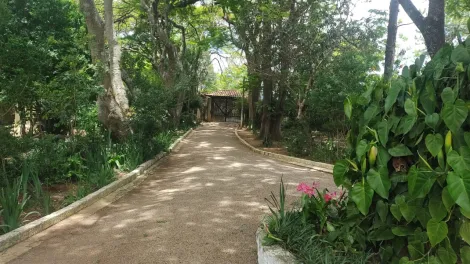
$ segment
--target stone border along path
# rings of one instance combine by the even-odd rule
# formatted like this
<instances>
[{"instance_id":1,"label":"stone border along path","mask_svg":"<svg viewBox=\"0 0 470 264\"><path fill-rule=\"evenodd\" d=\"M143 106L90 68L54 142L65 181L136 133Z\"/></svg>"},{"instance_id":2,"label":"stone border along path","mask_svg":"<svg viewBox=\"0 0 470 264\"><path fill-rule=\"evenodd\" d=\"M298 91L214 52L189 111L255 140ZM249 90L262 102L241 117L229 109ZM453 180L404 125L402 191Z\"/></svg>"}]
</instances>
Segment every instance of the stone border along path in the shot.
<instances>
[{"instance_id":1,"label":"stone border along path","mask_svg":"<svg viewBox=\"0 0 470 264\"><path fill-rule=\"evenodd\" d=\"M68 264L81 263L110 263L115 264L126 263L257 263L257 247L255 236L261 220L268 211L265 199L273 192L277 194L281 177L283 177L287 190L287 201L290 205L300 194L294 189L299 182L307 182L318 181L322 187L330 188L334 186L331 175L313 169L287 164L250 151L242 144L234 134L236 125L207 123L196 129L178 145L177 149L154 166L148 169L145 177L139 185L114 192L68 218L0 253L0 263L64 263Z\"/></svg>"},{"instance_id":2,"label":"stone border along path","mask_svg":"<svg viewBox=\"0 0 470 264\"><path fill-rule=\"evenodd\" d=\"M238 128L235 132L238 139L245 145L253 151L262 155L273 157L275 159L288 163L296 165L314 169L320 171L332 174L334 165L331 164L318 162L294 157L275 153L261 150L251 145L241 137L238 133Z\"/></svg>"},{"instance_id":3,"label":"stone border along path","mask_svg":"<svg viewBox=\"0 0 470 264\"><path fill-rule=\"evenodd\" d=\"M285 249L278 245L274 245L268 246L263 245L263 240L267 234L266 231L261 228L259 228L256 233L256 239L258 254L258 264L288 264L299 263L296 260L294 255Z\"/></svg>"},{"instance_id":4,"label":"stone border along path","mask_svg":"<svg viewBox=\"0 0 470 264\"><path fill-rule=\"evenodd\" d=\"M0 252L44 230L76 213L115 191L130 184L135 185L134 180L142 181L145 177L145 171L155 164L173 150L181 140L187 137L191 133L192 129L190 129L180 137L173 142L168 149L168 153L166 152L159 153L155 158L147 161L140 165L133 171L94 192L79 200L57 211L38 219L19 228L0 236Z\"/></svg>"}]
</instances>

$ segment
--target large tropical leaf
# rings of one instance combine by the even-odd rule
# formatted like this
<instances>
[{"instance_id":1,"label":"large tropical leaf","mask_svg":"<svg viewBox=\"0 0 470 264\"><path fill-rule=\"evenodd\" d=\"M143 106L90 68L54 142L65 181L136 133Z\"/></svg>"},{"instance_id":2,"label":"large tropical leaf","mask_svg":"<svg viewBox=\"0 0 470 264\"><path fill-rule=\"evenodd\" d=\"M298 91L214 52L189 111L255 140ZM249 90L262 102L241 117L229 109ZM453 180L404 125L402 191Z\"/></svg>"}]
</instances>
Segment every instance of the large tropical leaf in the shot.
<instances>
[{"instance_id":1,"label":"large tropical leaf","mask_svg":"<svg viewBox=\"0 0 470 264\"><path fill-rule=\"evenodd\" d=\"M447 211L451 212L450 211L453 205L455 205L455 201L453 199L450 195L448 191L447 186L443 188L442 193L442 199L443 203L447 210Z\"/></svg>"},{"instance_id":2,"label":"large tropical leaf","mask_svg":"<svg viewBox=\"0 0 470 264\"><path fill-rule=\"evenodd\" d=\"M385 100L385 112L388 112L395 103L397 101L398 95L400 92L400 91L404 89L405 85L404 81L400 78L392 82L392 84L390 88L387 96Z\"/></svg>"},{"instance_id":3,"label":"large tropical leaf","mask_svg":"<svg viewBox=\"0 0 470 264\"><path fill-rule=\"evenodd\" d=\"M470 64L470 55L466 48L462 45L458 45L452 52L451 59L454 63L460 62L468 64L469 62Z\"/></svg>"},{"instance_id":4,"label":"large tropical leaf","mask_svg":"<svg viewBox=\"0 0 470 264\"><path fill-rule=\"evenodd\" d=\"M367 141L363 139L359 142L358 143L356 147L356 156L358 160L362 160L360 159L365 155L368 150L369 146Z\"/></svg>"},{"instance_id":5,"label":"large tropical leaf","mask_svg":"<svg viewBox=\"0 0 470 264\"><path fill-rule=\"evenodd\" d=\"M370 169L367 175L367 181L372 189L380 196L385 199L388 199L389 193L389 191L391 187L391 183L388 175L388 171L387 167L382 167L377 171L373 169Z\"/></svg>"},{"instance_id":6,"label":"large tropical leaf","mask_svg":"<svg viewBox=\"0 0 470 264\"><path fill-rule=\"evenodd\" d=\"M470 132L464 132L464 140L468 147L470 147Z\"/></svg>"},{"instance_id":7,"label":"large tropical leaf","mask_svg":"<svg viewBox=\"0 0 470 264\"><path fill-rule=\"evenodd\" d=\"M451 246L445 246L447 247L440 246L437 252L439 259L442 263L443 264L455 264L457 260L457 256Z\"/></svg>"},{"instance_id":8,"label":"large tropical leaf","mask_svg":"<svg viewBox=\"0 0 470 264\"><path fill-rule=\"evenodd\" d=\"M372 103L367 109L364 113L364 120L365 124L368 124L372 118L373 118L377 115L379 111L379 107L376 103Z\"/></svg>"},{"instance_id":9,"label":"large tropical leaf","mask_svg":"<svg viewBox=\"0 0 470 264\"><path fill-rule=\"evenodd\" d=\"M378 215L381 220L381 221L385 223L386 221L389 210L388 204L383 201L384 200L379 200L376 205L376 210Z\"/></svg>"},{"instance_id":10,"label":"large tropical leaf","mask_svg":"<svg viewBox=\"0 0 470 264\"><path fill-rule=\"evenodd\" d=\"M358 209L363 215L367 215L372 202L373 194L374 196L374 191L369 185L367 182L359 182L355 184L351 190L351 198L356 205Z\"/></svg>"},{"instance_id":11,"label":"large tropical leaf","mask_svg":"<svg viewBox=\"0 0 470 264\"><path fill-rule=\"evenodd\" d=\"M388 165L388 163L391 158L391 157L387 150L383 147L379 146L378 148L377 163L378 167L387 167Z\"/></svg>"},{"instance_id":12,"label":"large tropical leaf","mask_svg":"<svg viewBox=\"0 0 470 264\"><path fill-rule=\"evenodd\" d=\"M447 163L454 169L452 170L459 171L470 170L470 148L468 147L461 147L459 150L460 154L456 152L458 151L453 150L448 153L447 158Z\"/></svg>"},{"instance_id":13,"label":"large tropical leaf","mask_svg":"<svg viewBox=\"0 0 470 264\"><path fill-rule=\"evenodd\" d=\"M405 219L408 223L414 220L415 217L417 212L416 207L411 204L407 202L405 196L401 195L397 195L399 196L396 196L395 201L399 208L400 212L400 213Z\"/></svg>"},{"instance_id":14,"label":"large tropical leaf","mask_svg":"<svg viewBox=\"0 0 470 264\"><path fill-rule=\"evenodd\" d=\"M426 136L425 140L425 144L428 150L431 154L434 158L435 157L438 155L439 151L441 151L444 144L444 139L441 134L430 134Z\"/></svg>"},{"instance_id":15,"label":"large tropical leaf","mask_svg":"<svg viewBox=\"0 0 470 264\"><path fill-rule=\"evenodd\" d=\"M428 194L436 180L436 173L432 171L424 171L419 168L412 166L408 173L408 190L412 197L421 198L425 197Z\"/></svg>"},{"instance_id":16,"label":"large tropical leaf","mask_svg":"<svg viewBox=\"0 0 470 264\"><path fill-rule=\"evenodd\" d=\"M400 221L402 217L402 216L399 206L396 204L392 204L390 207L390 211L396 220Z\"/></svg>"},{"instance_id":17,"label":"large tropical leaf","mask_svg":"<svg viewBox=\"0 0 470 264\"><path fill-rule=\"evenodd\" d=\"M389 131L388 121L384 120L380 122L379 122L377 126L378 129L377 130L379 139L382 145L383 145L385 148L388 141Z\"/></svg>"},{"instance_id":18,"label":"large tropical leaf","mask_svg":"<svg viewBox=\"0 0 470 264\"><path fill-rule=\"evenodd\" d=\"M470 211L470 170L465 170L461 173L457 172L449 172L447 179L447 189L450 195L457 205L461 207L466 211Z\"/></svg>"},{"instance_id":19,"label":"large tropical leaf","mask_svg":"<svg viewBox=\"0 0 470 264\"><path fill-rule=\"evenodd\" d=\"M441 112L441 116L447 126L454 133L458 133L460 129L460 128L466 119L468 115L468 109L464 101L460 99L457 99L454 104L445 104Z\"/></svg>"},{"instance_id":20,"label":"large tropical leaf","mask_svg":"<svg viewBox=\"0 0 470 264\"><path fill-rule=\"evenodd\" d=\"M426 227L428 236L432 246L434 246L438 244L446 238L448 233L448 228L446 223L435 219L430 219L432 220L429 220Z\"/></svg>"},{"instance_id":21,"label":"large tropical leaf","mask_svg":"<svg viewBox=\"0 0 470 264\"><path fill-rule=\"evenodd\" d=\"M439 114L435 113L428 115L425 118L425 123L430 127L434 129L436 128L438 123L439 123L440 117L439 119Z\"/></svg>"},{"instance_id":22,"label":"large tropical leaf","mask_svg":"<svg viewBox=\"0 0 470 264\"><path fill-rule=\"evenodd\" d=\"M437 103L435 90L431 81L428 81L426 84L425 89L423 89L420 96L420 100L421 104L425 110L426 114L431 114L435 112L436 106Z\"/></svg>"},{"instance_id":23,"label":"large tropical leaf","mask_svg":"<svg viewBox=\"0 0 470 264\"><path fill-rule=\"evenodd\" d=\"M460 255L462 260L462 264L470 264L470 248L469 246L465 246L463 247L462 247L460 251Z\"/></svg>"},{"instance_id":24,"label":"large tropical leaf","mask_svg":"<svg viewBox=\"0 0 470 264\"><path fill-rule=\"evenodd\" d=\"M417 116L417 109L415 103L409 97L405 102L404 108L406 113L409 115L413 116Z\"/></svg>"},{"instance_id":25,"label":"large tropical leaf","mask_svg":"<svg viewBox=\"0 0 470 264\"><path fill-rule=\"evenodd\" d=\"M346 160L341 160L337 162L336 162L333 168L333 176L335 184L338 186L342 185L344 181L345 175L349 170L349 162Z\"/></svg>"},{"instance_id":26,"label":"large tropical leaf","mask_svg":"<svg viewBox=\"0 0 470 264\"><path fill-rule=\"evenodd\" d=\"M469 244L470 244L470 222L468 221L463 221L460 227L459 233L463 240Z\"/></svg>"},{"instance_id":27,"label":"large tropical leaf","mask_svg":"<svg viewBox=\"0 0 470 264\"><path fill-rule=\"evenodd\" d=\"M399 144L394 147L389 149L388 151L391 156L396 157L408 156L412 155L412 153L409 149L408 147L403 144Z\"/></svg>"},{"instance_id":28,"label":"large tropical leaf","mask_svg":"<svg viewBox=\"0 0 470 264\"><path fill-rule=\"evenodd\" d=\"M399 124L397 128L395 133L398 135L403 134L407 134L413 127L417 120L417 116L411 115L407 115L401 119Z\"/></svg>"},{"instance_id":29,"label":"large tropical leaf","mask_svg":"<svg viewBox=\"0 0 470 264\"><path fill-rule=\"evenodd\" d=\"M442 200L440 195L433 195L430 200L429 203L429 211L432 218L439 220L443 220L447 215L447 210Z\"/></svg>"},{"instance_id":30,"label":"large tropical leaf","mask_svg":"<svg viewBox=\"0 0 470 264\"><path fill-rule=\"evenodd\" d=\"M449 87L447 87L442 91L441 96L442 100L444 103L445 104L452 104L454 103L456 98L455 97L453 89Z\"/></svg>"}]
</instances>

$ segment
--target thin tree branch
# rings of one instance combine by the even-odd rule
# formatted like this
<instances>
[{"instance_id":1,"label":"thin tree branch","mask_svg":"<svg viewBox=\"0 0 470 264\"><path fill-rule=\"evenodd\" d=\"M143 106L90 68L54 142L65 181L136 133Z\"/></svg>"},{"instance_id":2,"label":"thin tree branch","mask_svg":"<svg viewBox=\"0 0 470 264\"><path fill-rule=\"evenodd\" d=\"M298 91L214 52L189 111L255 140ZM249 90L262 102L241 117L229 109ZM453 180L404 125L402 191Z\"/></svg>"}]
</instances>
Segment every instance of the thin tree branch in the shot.
<instances>
[{"instance_id":1,"label":"thin tree branch","mask_svg":"<svg viewBox=\"0 0 470 264\"><path fill-rule=\"evenodd\" d=\"M177 23L170 19L167 20L175 27L181 30L182 36L183 48L181 57L184 58L184 56L186 52L186 31L185 27L177 24Z\"/></svg>"},{"instance_id":2,"label":"thin tree branch","mask_svg":"<svg viewBox=\"0 0 470 264\"><path fill-rule=\"evenodd\" d=\"M183 8L196 3L200 1L201 0L183 0L173 6L176 8Z\"/></svg>"},{"instance_id":3,"label":"thin tree branch","mask_svg":"<svg viewBox=\"0 0 470 264\"><path fill-rule=\"evenodd\" d=\"M217 58L213 58L211 61L211 64L215 59L217 61L220 69L221 73L223 73L223 70L219 60Z\"/></svg>"},{"instance_id":4,"label":"thin tree branch","mask_svg":"<svg viewBox=\"0 0 470 264\"><path fill-rule=\"evenodd\" d=\"M407 23L398 25L396 26L398 27L410 25L413 25L415 23Z\"/></svg>"},{"instance_id":5,"label":"thin tree branch","mask_svg":"<svg viewBox=\"0 0 470 264\"><path fill-rule=\"evenodd\" d=\"M421 13L411 1L412 0L398 0L399 2L402 6L405 11L412 20L420 30L421 31L423 31L425 26L425 19Z\"/></svg>"}]
</instances>

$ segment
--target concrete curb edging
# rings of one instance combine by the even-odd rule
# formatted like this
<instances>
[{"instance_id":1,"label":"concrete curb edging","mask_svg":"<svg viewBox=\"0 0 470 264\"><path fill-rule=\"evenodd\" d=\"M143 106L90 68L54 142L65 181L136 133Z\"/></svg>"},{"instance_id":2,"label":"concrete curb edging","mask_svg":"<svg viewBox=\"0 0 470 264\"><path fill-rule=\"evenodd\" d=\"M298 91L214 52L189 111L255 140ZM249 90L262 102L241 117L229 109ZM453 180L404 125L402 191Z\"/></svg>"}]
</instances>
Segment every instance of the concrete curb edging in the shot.
<instances>
[{"instance_id":1,"label":"concrete curb edging","mask_svg":"<svg viewBox=\"0 0 470 264\"><path fill-rule=\"evenodd\" d=\"M170 153L183 139L189 136L193 129L191 129L173 142L166 152L159 153L156 157L141 164L134 170L124 176L124 177L113 182L77 201L57 211L38 219L19 228L0 236L0 252L36 234L69 217L122 187L131 183L137 179L139 175L143 174L148 169Z\"/></svg>"},{"instance_id":2,"label":"concrete curb edging","mask_svg":"<svg viewBox=\"0 0 470 264\"><path fill-rule=\"evenodd\" d=\"M240 141L254 152L263 155L268 156L281 161L299 166L310 168L315 170L324 172L332 174L334 165L325 163L318 162L289 156L275 153L261 150L252 146L249 143L239 136L237 128L234 133Z\"/></svg>"},{"instance_id":3,"label":"concrete curb edging","mask_svg":"<svg viewBox=\"0 0 470 264\"><path fill-rule=\"evenodd\" d=\"M291 253L280 246L279 245L265 246L262 244L263 240L267 233L261 228L259 228L256 233L258 264L291 264L296 263L296 260L292 253Z\"/></svg>"}]
</instances>

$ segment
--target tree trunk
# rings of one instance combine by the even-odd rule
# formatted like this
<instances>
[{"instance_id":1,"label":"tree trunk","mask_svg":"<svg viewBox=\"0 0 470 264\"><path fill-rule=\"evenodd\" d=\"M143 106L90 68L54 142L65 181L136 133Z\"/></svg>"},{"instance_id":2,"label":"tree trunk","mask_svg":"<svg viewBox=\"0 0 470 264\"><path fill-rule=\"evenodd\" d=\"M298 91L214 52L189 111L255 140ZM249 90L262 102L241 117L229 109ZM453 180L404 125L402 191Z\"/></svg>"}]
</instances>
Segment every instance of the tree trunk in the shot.
<instances>
[{"instance_id":1,"label":"tree trunk","mask_svg":"<svg viewBox=\"0 0 470 264\"><path fill-rule=\"evenodd\" d=\"M398 0L391 0L390 3L389 13L388 30L386 48L385 54L384 77L384 81L388 81L392 78L393 72L393 67L395 59L396 39L397 39L398 23L399 4Z\"/></svg>"},{"instance_id":2,"label":"tree trunk","mask_svg":"<svg viewBox=\"0 0 470 264\"><path fill-rule=\"evenodd\" d=\"M305 98L301 100L299 98L297 101L297 120L299 120L303 119L304 115Z\"/></svg>"},{"instance_id":3,"label":"tree trunk","mask_svg":"<svg viewBox=\"0 0 470 264\"><path fill-rule=\"evenodd\" d=\"M97 10L93 0L80 0L80 7L85 16L88 31L91 36L89 42L93 62L102 64L104 71L102 82L105 90L104 94L100 95L97 102L98 106L98 118L112 133L115 138L122 139L130 132L127 115L129 110L128 101L125 88L122 79L120 66L121 52L114 29L113 10L113 0L104 0L104 23ZM106 50L105 46L106 42L108 46Z\"/></svg>"},{"instance_id":4,"label":"tree trunk","mask_svg":"<svg viewBox=\"0 0 470 264\"><path fill-rule=\"evenodd\" d=\"M272 140L271 136L272 106L273 88L274 82L273 84L272 61L272 27L271 29L272 24L268 16L264 16L262 31L261 58L261 74L263 85L263 102L260 133L260 137L263 141L265 145L271 144Z\"/></svg>"},{"instance_id":5,"label":"tree trunk","mask_svg":"<svg viewBox=\"0 0 470 264\"><path fill-rule=\"evenodd\" d=\"M183 91L178 91L177 94L177 100L176 105L173 111L173 124L174 128L178 128L179 124L180 124L181 118L184 102L185 96L185 92Z\"/></svg>"},{"instance_id":6,"label":"tree trunk","mask_svg":"<svg viewBox=\"0 0 470 264\"><path fill-rule=\"evenodd\" d=\"M414 5L411 0L398 0L408 15L421 32L424 38L427 50L430 56L433 57L445 43L445 0L429 0L428 16L424 17L420 12Z\"/></svg>"},{"instance_id":7,"label":"tree trunk","mask_svg":"<svg viewBox=\"0 0 470 264\"><path fill-rule=\"evenodd\" d=\"M258 76L252 73L251 75L249 72L248 80L249 94L248 98L249 110L249 125L253 127L259 127L259 124L257 124L257 119L256 106L259 100L259 97L261 81Z\"/></svg>"}]
</instances>

